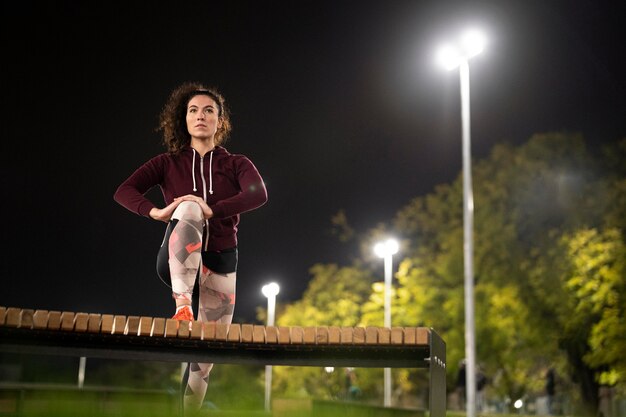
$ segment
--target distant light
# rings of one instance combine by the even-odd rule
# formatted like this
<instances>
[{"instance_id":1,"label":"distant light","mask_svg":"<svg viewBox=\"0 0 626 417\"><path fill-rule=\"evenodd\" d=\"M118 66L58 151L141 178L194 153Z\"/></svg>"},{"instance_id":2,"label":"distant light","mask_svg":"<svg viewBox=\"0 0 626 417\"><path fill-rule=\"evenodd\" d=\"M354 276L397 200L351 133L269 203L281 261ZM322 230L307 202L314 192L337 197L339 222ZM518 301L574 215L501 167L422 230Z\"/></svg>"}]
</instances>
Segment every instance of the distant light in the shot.
<instances>
[{"instance_id":1,"label":"distant light","mask_svg":"<svg viewBox=\"0 0 626 417\"><path fill-rule=\"evenodd\" d=\"M383 242L377 243L374 247L374 251L377 256L381 258L384 258L388 256L396 254L399 250L399 246L398 242L394 239L390 238Z\"/></svg>"},{"instance_id":2,"label":"distant light","mask_svg":"<svg viewBox=\"0 0 626 417\"><path fill-rule=\"evenodd\" d=\"M437 51L436 61L439 65L448 70L451 70L456 68L463 62L483 52L486 44L486 37L480 30L472 29L463 33L457 45L447 44L441 46Z\"/></svg>"},{"instance_id":3,"label":"distant light","mask_svg":"<svg viewBox=\"0 0 626 417\"><path fill-rule=\"evenodd\" d=\"M324 369L327 373L331 373L334 372L334 367L325 367Z\"/></svg>"},{"instance_id":4,"label":"distant light","mask_svg":"<svg viewBox=\"0 0 626 417\"><path fill-rule=\"evenodd\" d=\"M262 287L262 292L265 297L270 298L270 297L274 297L279 293L280 289L279 285L277 283L273 282L268 284L267 284Z\"/></svg>"},{"instance_id":5,"label":"distant light","mask_svg":"<svg viewBox=\"0 0 626 417\"><path fill-rule=\"evenodd\" d=\"M522 408L523 404L523 401L520 399L519 399L514 402L514 406L517 410L518 409Z\"/></svg>"}]
</instances>

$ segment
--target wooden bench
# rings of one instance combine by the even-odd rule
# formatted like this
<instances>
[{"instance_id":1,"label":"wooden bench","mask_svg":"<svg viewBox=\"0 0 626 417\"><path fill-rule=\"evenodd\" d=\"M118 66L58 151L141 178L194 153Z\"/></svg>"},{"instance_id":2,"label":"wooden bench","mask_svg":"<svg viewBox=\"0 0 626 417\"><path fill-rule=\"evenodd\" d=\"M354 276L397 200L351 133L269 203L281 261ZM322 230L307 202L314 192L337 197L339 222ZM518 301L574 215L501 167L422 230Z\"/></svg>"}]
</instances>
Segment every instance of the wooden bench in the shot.
<instances>
[{"instance_id":1,"label":"wooden bench","mask_svg":"<svg viewBox=\"0 0 626 417\"><path fill-rule=\"evenodd\" d=\"M429 372L429 417L446 417L446 349L444 341L433 329L424 327L345 327L331 326L309 327L279 327L244 324L225 325L210 323L177 321L173 319L103 314L95 314L0 307L0 352L42 354L119 359L271 365L395 368L426 368Z\"/></svg>"}]
</instances>

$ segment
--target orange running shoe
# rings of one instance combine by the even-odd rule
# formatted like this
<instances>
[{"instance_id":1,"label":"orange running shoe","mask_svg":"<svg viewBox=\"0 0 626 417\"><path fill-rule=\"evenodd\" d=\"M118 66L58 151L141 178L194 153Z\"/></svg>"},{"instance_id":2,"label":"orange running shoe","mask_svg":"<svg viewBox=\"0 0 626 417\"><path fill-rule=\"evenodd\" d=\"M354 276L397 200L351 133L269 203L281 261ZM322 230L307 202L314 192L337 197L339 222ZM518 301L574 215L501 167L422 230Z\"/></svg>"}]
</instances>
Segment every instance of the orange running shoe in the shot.
<instances>
[{"instance_id":1,"label":"orange running shoe","mask_svg":"<svg viewBox=\"0 0 626 417\"><path fill-rule=\"evenodd\" d=\"M194 321L194 318L193 313L190 306L185 306L181 308L180 308L172 318L172 319L179 320L186 320L190 322Z\"/></svg>"}]
</instances>

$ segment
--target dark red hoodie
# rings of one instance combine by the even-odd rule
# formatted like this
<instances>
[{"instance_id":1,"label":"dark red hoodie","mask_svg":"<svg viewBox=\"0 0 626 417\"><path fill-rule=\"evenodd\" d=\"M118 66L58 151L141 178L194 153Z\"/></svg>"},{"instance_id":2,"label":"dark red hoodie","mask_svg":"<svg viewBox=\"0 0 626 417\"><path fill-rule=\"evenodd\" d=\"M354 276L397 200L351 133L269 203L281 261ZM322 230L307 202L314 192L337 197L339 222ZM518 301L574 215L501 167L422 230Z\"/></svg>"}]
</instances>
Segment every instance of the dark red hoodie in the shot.
<instances>
[{"instance_id":1,"label":"dark red hoodie","mask_svg":"<svg viewBox=\"0 0 626 417\"><path fill-rule=\"evenodd\" d=\"M237 228L241 213L260 207L267 201L267 193L263 180L253 163L244 155L230 154L225 148L218 146L203 157L189 145L176 155L163 153L147 161L119 186L114 195L115 201L134 213L148 217L150 210L157 206L143 195L156 185L161 187L166 205L170 204L174 198L190 194L203 197L215 215L209 221L209 236L208 247L204 250L217 251L237 246Z\"/></svg>"}]
</instances>

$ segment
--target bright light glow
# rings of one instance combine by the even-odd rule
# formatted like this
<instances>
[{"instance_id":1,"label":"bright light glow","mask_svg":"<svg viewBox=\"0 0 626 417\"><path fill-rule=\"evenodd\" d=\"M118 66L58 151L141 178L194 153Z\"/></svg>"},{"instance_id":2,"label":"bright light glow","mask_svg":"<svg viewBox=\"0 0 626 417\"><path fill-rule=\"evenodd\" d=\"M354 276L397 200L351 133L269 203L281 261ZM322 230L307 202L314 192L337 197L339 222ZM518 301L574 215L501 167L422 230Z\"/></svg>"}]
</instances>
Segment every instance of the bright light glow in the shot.
<instances>
[{"instance_id":1,"label":"bright light glow","mask_svg":"<svg viewBox=\"0 0 626 417\"><path fill-rule=\"evenodd\" d=\"M469 30L463 34L461 38L461 44L463 47L464 52L464 56L468 59L481 53L484 49L486 43L486 39L483 33L477 30Z\"/></svg>"},{"instance_id":2,"label":"bright light glow","mask_svg":"<svg viewBox=\"0 0 626 417\"><path fill-rule=\"evenodd\" d=\"M388 256L396 254L399 250L399 246L398 242L394 239L390 238L383 242L377 243L374 247L374 251L377 256L381 258L384 258Z\"/></svg>"},{"instance_id":3,"label":"bright light glow","mask_svg":"<svg viewBox=\"0 0 626 417\"><path fill-rule=\"evenodd\" d=\"M437 55L437 61L439 65L448 70L452 70L456 68L461 64L462 58L460 53L457 48L456 48L451 45L444 45L439 48Z\"/></svg>"},{"instance_id":4,"label":"bright light glow","mask_svg":"<svg viewBox=\"0 0 626 417\"><path fill-rule=\"evenodd\" d=\"M334 367L326 367L324 368L327 373L331 373L334 372Z\"/></svg>"},{"instance_id":5,"label":"bright light glow","mask_svg":"<svg viewBox=\"0 0 626 417\"><path fill-rule=\"evenodd\" d=\"M517 410L518 409L522 408L523 404L523 401L520 399L519 399L514 402L514 406Z\"/></svg>"},{"instance_id":6,"label":"bright light glow","mask_svg":"<svg viewBox=\"0 0 626 417\"><path fill-rule=\"evenodd\" d=\"M442 46L438 49L436 59L439 65L448 70L452 70L456 68L464 61L466 61L479 54L484 50L486 43L486 36L481 32L475 29L472 29L465 32L461 37L457 45L447 44Z\"/></svg>"},{"instance_id":7,"label":"bright light glow","mask_svg":"<svg viewBox=\"0 0 626 417\"><path fill-rule=\"evenodd\" d=\"M262 287L262 292L265 297L270 298L270 297L274 297L279 293L280 289L279 285L277 283L273 282L268 284L267 284Z\"/></svg>"}]
</instances>

